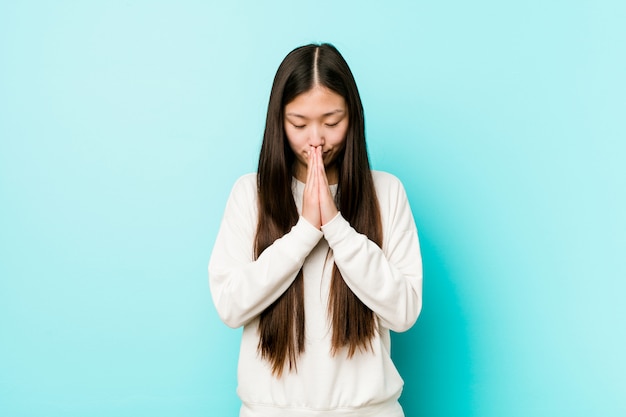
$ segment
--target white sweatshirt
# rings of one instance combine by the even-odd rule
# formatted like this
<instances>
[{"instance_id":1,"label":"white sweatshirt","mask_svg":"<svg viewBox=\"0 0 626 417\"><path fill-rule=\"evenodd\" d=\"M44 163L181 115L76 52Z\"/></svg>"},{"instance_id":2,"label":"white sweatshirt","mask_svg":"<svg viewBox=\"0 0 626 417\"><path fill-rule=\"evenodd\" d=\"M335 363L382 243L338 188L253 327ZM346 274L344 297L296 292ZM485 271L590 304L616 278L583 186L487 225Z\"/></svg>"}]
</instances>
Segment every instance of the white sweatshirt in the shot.
<instances>
[{"instance_id":1,"label":"white sweatshirt","mask_svg":"<svg viewBox=\"0 0 626 417\"><path fill-rule=\"evenodd\" d=\"M398 401L404 384L390 358L390 331L407 331L416 321L422 307L422 266L417 231L403 186L397 178L388 173L372 171L381 213L383 232L383 250L365 236L355 231L340 213L319 230L301 217L291 231L273 243L255 261L253 249L258 213L256 173L245 175L236 182L231 193L209 263L209 277L211 292L218 314L227 325L233 328L244 326L240 350L237 392L242 401L241 417L273 417L350 416L402 417L403 413ZM289 287L302 267L304 276L305 308L305 351L297 359L297 373L286 368L280 378L273 377L269 363L261 358L258 351L258 316ZM372 351L358 351L348 360L345 349L331 356L331 335L327 305L333 261L337 265L346 283L358 298L375 313L379 330L372 342ZM304 184L294 179L293 184L295 202L300 214ZM331 192L336 193L336 186L331 186ZM325 261L330 246L330 258Z\"/></svg>"}]
</instances>

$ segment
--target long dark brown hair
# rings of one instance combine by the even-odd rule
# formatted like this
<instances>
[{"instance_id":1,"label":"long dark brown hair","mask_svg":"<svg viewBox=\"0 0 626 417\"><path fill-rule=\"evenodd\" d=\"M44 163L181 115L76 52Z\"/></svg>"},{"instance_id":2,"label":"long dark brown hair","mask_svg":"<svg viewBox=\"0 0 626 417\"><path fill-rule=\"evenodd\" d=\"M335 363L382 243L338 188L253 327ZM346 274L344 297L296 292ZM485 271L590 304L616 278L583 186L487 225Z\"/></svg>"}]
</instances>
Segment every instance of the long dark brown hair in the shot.
<instances>
[{"instance_id":1,"label":"long dark brown hair","mask_svg":"<svg viewBox=\"0 0 626 417\"><path fill-rule=\"evenodd\" d=\"M254 251L257 257L276 240L288 232L297 222L299 217L292 192L292 168L295 156L288 143L284 129L284 107L299 95L318 85L325 87L343 97L347 106L349 121L344 150L338 157L338 184L336 202L343 217L348 220L352 227L380 246L382 242L382 229L379 209L370 168L365 141L363 108L354 78L345 60L334 46L327 44L312 44L297 48L287 55L277 70L271 92L258 168L259 212ZM286 363L290 370L296 369L297 356L305 350L304 290L302 269L291 286L260 315L259 332L260 336L259 349L261 356L271 364L273 373L280 378ZM358 349L368 350L377 328L374 313L358 299L345 283L336 265L333 265L329 302L329 312L332 329L332 355L346 346L348 357L352 357Z\"/></svg>"}]
</instances>

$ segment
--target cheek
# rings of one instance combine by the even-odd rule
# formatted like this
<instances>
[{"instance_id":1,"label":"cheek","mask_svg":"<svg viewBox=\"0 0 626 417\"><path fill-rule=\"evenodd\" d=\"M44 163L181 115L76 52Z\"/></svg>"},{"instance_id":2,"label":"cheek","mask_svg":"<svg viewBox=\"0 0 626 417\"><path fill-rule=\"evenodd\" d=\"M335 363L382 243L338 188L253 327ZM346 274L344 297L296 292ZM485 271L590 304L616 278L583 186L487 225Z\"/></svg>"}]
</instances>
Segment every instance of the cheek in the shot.
<instances>
[{"instance_id":1,"label":"cheek","mask_svg":"<svg viewBox=\"0 0 626 417\"><path fill-rule=\"evenodd\" d=\"M298 153L302 150L302 141L300 136L296 133L285 130L287 141L289 145L293 152L297 154Z\"/></svg>"},{"instance_id":2,"label":"cheek","mask_svg":"<svg viewBox=\"0 0 626 417\"><path fill-rule=\"evenodd\" d=\"M343 128L345 129L338 129L334 131L330 134L328 138L331 143L335 146L343 146L345 143L347 132L347 128Z\"/></svg>"}]
</instances>

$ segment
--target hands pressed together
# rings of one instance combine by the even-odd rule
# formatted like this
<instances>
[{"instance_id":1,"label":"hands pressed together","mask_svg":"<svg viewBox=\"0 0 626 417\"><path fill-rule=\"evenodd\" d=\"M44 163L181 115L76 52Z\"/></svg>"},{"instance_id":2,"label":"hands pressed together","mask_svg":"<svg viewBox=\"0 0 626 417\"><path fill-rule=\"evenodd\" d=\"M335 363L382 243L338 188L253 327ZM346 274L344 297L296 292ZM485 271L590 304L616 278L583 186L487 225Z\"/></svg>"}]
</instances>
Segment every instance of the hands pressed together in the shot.
<instances>
[{"instance_id":1,"label":"hands pressed together","mask_svg":"<svg viewBox=\"0 0 626 417\"><path fill-rule=\"evenodd\" d=\"M332 196L329 185L323 161L321 146L315 147L312 146L308 154L307 175L303 198L302 216L310 223L314 226L319 229L335 217L338 212L338 210Z\"/></svg>"}]
</instances>

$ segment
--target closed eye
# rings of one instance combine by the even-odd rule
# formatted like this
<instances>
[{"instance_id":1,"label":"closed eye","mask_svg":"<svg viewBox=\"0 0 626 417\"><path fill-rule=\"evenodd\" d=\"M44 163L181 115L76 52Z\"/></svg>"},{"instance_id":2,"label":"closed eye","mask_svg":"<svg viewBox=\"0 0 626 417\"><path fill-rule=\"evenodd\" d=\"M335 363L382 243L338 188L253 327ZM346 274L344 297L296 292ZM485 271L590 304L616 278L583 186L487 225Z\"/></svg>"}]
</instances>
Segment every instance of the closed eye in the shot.
<instances>
[{"instance_id":1,"label":"closed eye","mask_svg":"<svg viewBox=\"0 0 626 417\"><path fill-rule=\"evenodd\" d=\"M338 122L330 124L331 123L327 123L326 126L329 127L336 127L340 122L339 120Z\"/></svg>"}]
</instances>

